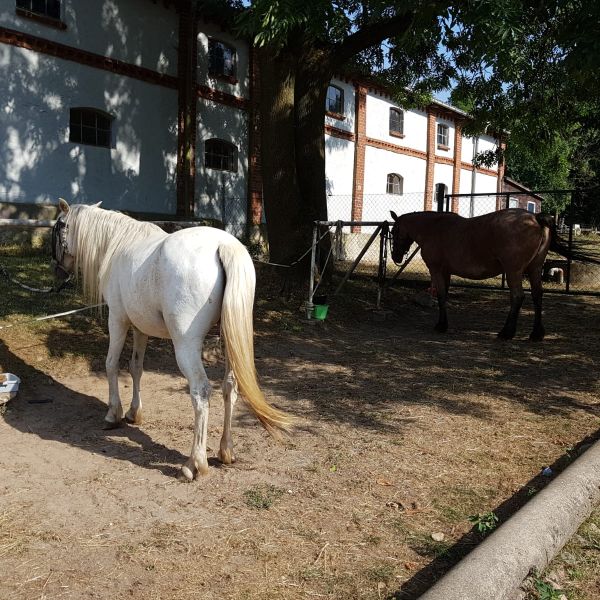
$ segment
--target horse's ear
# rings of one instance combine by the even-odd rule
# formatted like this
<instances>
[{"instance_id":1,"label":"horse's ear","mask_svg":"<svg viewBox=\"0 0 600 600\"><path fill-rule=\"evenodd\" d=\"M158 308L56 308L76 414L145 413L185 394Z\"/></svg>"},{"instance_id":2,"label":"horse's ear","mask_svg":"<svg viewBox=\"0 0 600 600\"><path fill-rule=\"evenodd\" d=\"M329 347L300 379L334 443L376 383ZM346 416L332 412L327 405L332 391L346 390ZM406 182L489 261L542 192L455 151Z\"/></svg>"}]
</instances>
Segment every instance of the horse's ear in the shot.
<instances>
[{"instance_id":1,"label":"horse's ear","mask_svg":"<svg viewBox=\"0 0 600 600\"><path fill-rule=\"evenodd\" d=\"M68 203L63 198L59 198L59 208L62 213L68 213L70 208Z\"/></svg>"},{"instance_id":2,"label":"horse's ear","mask_svg":"<svg viewBox=\"0 0 600 600\"><path fill-rule=\"evenodd\" d=\"M397 221L399 217L398 217L394 211L390 211L390 213L394 221Z\"/></svg>"},{"instance_id":3,"label":"horse's ear","mask_svg":"<svg viewBox=\"0 0 600 600\"><path fill-rule=\"evenodd\" d=\"M100 206L102 203L102 201L100 201L93 205L95 207L100 207Z\"/></svg>"}]
</instances>

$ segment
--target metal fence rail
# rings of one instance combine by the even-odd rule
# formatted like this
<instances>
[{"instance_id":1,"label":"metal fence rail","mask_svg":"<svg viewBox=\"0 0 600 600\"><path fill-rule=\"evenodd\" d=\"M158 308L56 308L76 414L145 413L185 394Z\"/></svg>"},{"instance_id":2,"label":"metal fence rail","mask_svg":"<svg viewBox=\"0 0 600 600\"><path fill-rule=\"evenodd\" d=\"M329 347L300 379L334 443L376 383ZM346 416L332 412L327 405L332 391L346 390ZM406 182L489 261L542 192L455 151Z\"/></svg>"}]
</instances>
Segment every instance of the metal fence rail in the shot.
<instances>
[{"instance_id":1,"label":"metal fence rail","mask_svg":"<svg viewBox=\"0 0 600 600\"><path fill-rule=\"evenodd\" d=\"M513 206L516 201L527 206L527 196L539 196L544 193L547 198L552 198L557 206L564 206L558 217L557 231L561 234L561 240L567 250L567 257L550 252L544 266L544 287L546 291L574 294L600 294L600 230L594 223L578 222L580 214L573 210L571 203L573 192L569 190L551 190L539 192L510 192L478 194L443 195L433 199L433 206L439 210L460 212L459 198L463 203L462 208L469 207L472 217ZM328 229L331 235L330 254L326 259L333 262L334 271L340 275L341 279L333 295L338 294L353 274L359 273L373 276L377 285L377 306L379 307L384 290L397 281L425 286L430 283L429 271L421 256L419 248L414 246L408 260L397 269L390 267L388 260L388 240L391 223L384 218L380 221L332 220L315 222L315 241ZM400 214L423 209L423 194L414 194L394 198L394 204L388 204L389 195L365 196L364 202L381 202L377 210L382 217L387 217L391 209ZM314 276L316 266L324 262L321 256L319 244L315 242L312 251L311 279L306 309L310 314L320 283ZM481 281L476 281L453 277L452 285L501 289L505 287L504 274ZM348 197L329 197L329 207L339 199L348 215ZM589 261L579 260L580 255L588 257ZM340 216L342 210L329 212ZM529 287L526 279L523 287Z\"/></svg>"}]
</instances>

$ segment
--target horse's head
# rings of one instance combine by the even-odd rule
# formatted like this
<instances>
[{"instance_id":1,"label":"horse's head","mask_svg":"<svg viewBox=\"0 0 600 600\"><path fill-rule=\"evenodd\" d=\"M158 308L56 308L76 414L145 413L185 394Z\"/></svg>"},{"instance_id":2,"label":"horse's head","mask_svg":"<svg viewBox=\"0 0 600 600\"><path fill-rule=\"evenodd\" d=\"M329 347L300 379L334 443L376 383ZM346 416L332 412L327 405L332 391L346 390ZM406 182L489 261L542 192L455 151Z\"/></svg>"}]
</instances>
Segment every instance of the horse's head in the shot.
<instances>
[{"instance_id":1,"label":"horse's head","mask_svg":"<svg viewBox=\"0 0 600 600\"><path fill-rule=\"evenodd\" d=\"M68 216L70 208L67 202L62 197L59 201L59 207L60 211L52 231L52 253L51 268L53 269L55 277L55 290L59 291L72 276L75 266L75 253L72 242L69 239Z\"/></svg>"},{"instance_id":2,"label":"horse's head","mask_svg":"<svg viewBox=\"0 0 600 600\"><path fill-rule=\"evenodd\" d=\"M406 228L400 216L399 218L394 211L389 211L394 221L394 224L391 231L391 236L392 240L391 249L392 260L396 263L400 263L410 248L414 240L410 237Z\"/></svg>"}]
</instances>

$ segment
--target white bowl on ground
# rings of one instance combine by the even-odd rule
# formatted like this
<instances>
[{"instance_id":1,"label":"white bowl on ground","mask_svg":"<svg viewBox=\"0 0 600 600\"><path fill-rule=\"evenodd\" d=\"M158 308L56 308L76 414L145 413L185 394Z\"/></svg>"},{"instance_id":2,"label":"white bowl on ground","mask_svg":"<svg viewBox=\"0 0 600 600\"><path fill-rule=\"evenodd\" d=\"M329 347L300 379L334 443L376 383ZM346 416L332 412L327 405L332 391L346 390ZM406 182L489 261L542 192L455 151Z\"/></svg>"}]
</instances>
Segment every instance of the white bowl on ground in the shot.
<instances>
[{"instance_id":1,"label":"white bowl on ground","mask_svg":"<svg viewBox=\"0 0 600 600\"><path fill-rule=\"evenodd\" d=\"M0 376L0 405L4 404L15 397L17 394L21 381L19 377L10 373L2 373Z\"/></svg>"}]
</instances>

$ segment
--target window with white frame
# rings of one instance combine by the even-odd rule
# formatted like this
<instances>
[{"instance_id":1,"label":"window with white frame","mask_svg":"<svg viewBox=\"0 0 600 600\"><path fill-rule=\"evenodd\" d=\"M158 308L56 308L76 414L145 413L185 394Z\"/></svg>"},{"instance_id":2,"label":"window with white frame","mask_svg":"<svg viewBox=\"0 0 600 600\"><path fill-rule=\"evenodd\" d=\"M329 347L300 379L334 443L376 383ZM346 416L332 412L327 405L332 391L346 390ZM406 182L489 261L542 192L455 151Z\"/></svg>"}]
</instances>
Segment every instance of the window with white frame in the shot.
<instances>
[{"instance_id":1,"label":"window with white frame","mask_svg":"<svg viewBox=\"0 0 600 600\"><path fill-rule=\"evenodd\" d=\"M395 136L404 136L404 113L402 110L395 108L390 108L389 113L389 131L390 135Z\"/></svg>"},{"instance_id":2,"label":"window with white frame","mask_svg":"<svg viewBox=\"0 0 600 600\"><path fill-rule=\"evenodd\" d=\"M403 177L398 174L394 173L387 174L387 193L395 195L403 195Z\"/></svg>"},{"instance_id":3,"label":"window with white frame","mask_svg":"<svg viewBox=\"0 0 600 600\"><path fill-rule=\"evenodd\" d=\"M536 203L532 201L528 201L527 204L527 211L533 213L537 212L536 211Z\"/></svg>"},{"instance_id":4,"label":"window with white frame","mask_svg":"<svg viewBox=\"0 0 600 600\"><path fill-rule=\"evenodd\" d=\"M238 150L235 145L227 141L214 138L216 139L210 139L205 142L205 147L204 164L206 168L215 169L225 171L234 172L238 172Z\"/></svg>"},{"instance_id":5,"label":"window with white frame","mask_svg":"<svg viewBox=\"0 0 600 600\"><path fill-rule=\"evenodd\" d=\"M236 65L237 61L235 48L230 45L215 39L209 39L208 45L209 55L209 75L224 78L235 79L236 75Z\"/></svg>"},{"instance_id":6,"label":"window with white frame","mask_svg":"<svg viewBox=\"0 0 600 600\"><path fill-rule=\"evenodd\" d=\"M69 131L69 141L75 143L108 148L112 147L112 123L113 119L110 115L99 109L78 107L70 109Z\"/></svg>"},{"instance_id":7,"label":"window with white frame","mask_svg":"<svg viewBox=\"0 0 600 600\"><path fill-rule=\"evenodd\" d=\"M448 125L441 123L437 124L437 142L438 146L449 147L449 129Z\"/></svg>"},{"instance_id":8,"label":"window with white frame","mask_svg":"<svg viewBox=\"0 0 600 600\"><path fill-rule=\"evenodd\" d=\"M53 19L60 20L61 16L61 4L60 0L16 0L16 8L31 14L47 17Z\"/></svg>"},{"instance_id":9,"label":"window with white frame","mask_svg":"<svg viewBox=\"0 0 600 600\"><path fill-rule=\"evenodd\" d=\"M519 201L517 198L513 197L509 197L509 204L508 208L519 208Z\"/></svg>"},{"instance_id":10,"label":"window with white frame","mask_svg":"<svg viewBox=\"0 0 600 600\"><path fill-rule=\"evenodd\" d=\"M344 111L343 109L344 101L344 94L342 89L334 85L330 85L327 90L326 103L326 111L337 114L342 115Z\"/></svg>"}]
</instances>

